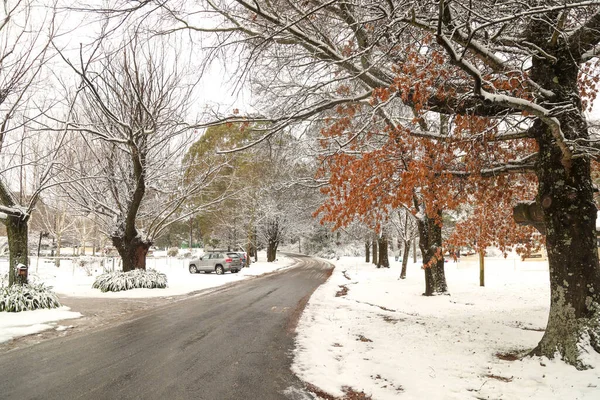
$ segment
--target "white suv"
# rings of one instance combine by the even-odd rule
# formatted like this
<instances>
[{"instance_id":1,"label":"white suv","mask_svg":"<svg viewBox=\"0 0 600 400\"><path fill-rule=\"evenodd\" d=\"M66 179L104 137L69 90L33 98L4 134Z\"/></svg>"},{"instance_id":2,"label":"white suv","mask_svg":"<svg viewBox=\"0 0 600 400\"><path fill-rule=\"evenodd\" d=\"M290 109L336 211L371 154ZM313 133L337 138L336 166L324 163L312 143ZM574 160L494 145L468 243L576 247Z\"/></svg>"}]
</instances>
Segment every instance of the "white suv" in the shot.
<instances>
[{"instance_id":1,"label":"white suv","mask_svg":"<svg viewBox=\"0 0 600 400\"><path fill-rule=\"evenodd\" d=\"M241 262L239 258L232 258L224 252L208 252L199 258L190 260L188 264L189 272L193 274L203 271L205 273L210 273L214 271L218 274L222 274L227 271L233 273L237 273L241 268Z\"/></svg>"}]
</instances>

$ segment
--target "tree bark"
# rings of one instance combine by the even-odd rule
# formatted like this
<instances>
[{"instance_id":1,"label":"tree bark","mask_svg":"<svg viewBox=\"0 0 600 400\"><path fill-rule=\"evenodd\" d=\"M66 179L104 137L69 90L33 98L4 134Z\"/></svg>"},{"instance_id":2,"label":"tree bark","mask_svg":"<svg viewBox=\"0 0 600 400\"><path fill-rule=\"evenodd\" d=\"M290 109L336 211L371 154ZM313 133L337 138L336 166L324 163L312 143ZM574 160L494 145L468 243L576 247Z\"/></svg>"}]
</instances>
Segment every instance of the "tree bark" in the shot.
<instances>
[{"instance_id":1,"label":"tree bark","mask_svg":"<svg viewBox=\"0 0 600 400\"><path fill-rule=\"evenodd\" d=\"M146 269L146 256L152 243L151 241L143 240L137 235L132 238L126 238L115 236L111 238L113 244L117 250L122 260L123 266L123 272L127 272L136 269Z\"/></svg>"},{"instance_id":2,"label":"tree bark","mask_svg":"<svg viewBox=\"0 0 600 400\"><path fill-rule=\"evenodd\" d=\"M366 240L365 243L365 262L368 263L370 262L370 249L371 245L369 240Z\"/></svg>"},{"instance_id":3,"label":"tree bark","mask_svg":"<svg viewBox=\"0 0 600 400\"><path fill-rule=\"evenodd\" d=\"M431 296L437 293L446 293L448 290L445 277L444 264L444 260L442 252L442 240L441 211L438 211L438 219L431 218L426 215L418 219L418 226L420 242L419 244L422 252L425 277L425 296Z\"/></svg>"},{"instance_id":4,"label":"tree bark","mask_svg":"<svg viewBox=\"0 0 600 400\"><path fill-rule=\"evenodd\" d=\"M539 184L536 201L542 206L548 255L550 278L550 312L544 336L532 353L553 359L557 353L568 363L580 368L587 368L581 357L588 343L600 353L600 268L597 249L595 224L597 212L593 197L593 184L591 176L591 161L589 157L565 158L557 144L550 126L537 119L533 126L533 133L539 147L539 156L536 172ZM556 115L563 135L567 140L588 142L589 138L587 123L583 114L578 85L578 62L567 48L557 47L553 55L558 59L554 62L541 58L532 60L531 76L535 82L555 93L557 98L551 100L557 104L570 104L571 108ZM530 28L532 38L539 43L543 38L551 36L550 27L540 20Z\"/></svg>"},{"instance_id":5,"label":"tree bark","mask_svg":"<svg viewBox=\"0 0 600 400\"><path fill-rule=\"evenodd\" d=\"M485 286L485 273L484 264L485 250L480 250L479 255L479 265L480 267L479 272L480 270L479 278L480 282L480 286L483 287Z\"/></svg>"},{"instance_id":6,"label":"tree bark","mask_svg":"<svg viewBox=\"0 0 600 400\"><path fill-rule=\"evenodd\" d=\"M278 241L274 239L269 239L268 241L267 254L267 262L272 262L276 261L276 254L278 245Z\"/></svg>"},{"instance_id":7,"label":"tree bark","mask_svg":"<svg viewBox=\"0 0 600 400\"><path fill-rule=\"evenodd\" d=\"M57 243L56 253L55 254L56 258L55 263L56 267L60 267L61 248L62 244L62 232L58 233L57 233L56 237L57 239L56 243Z\"/></svg>"},{"instance_id":8,"label":"tree bark","mask_svg":"<svg viewBox=\"0 0 600 400\"><path fill-rule=\"evenodd\" d=\"M417 239L413 240L413 263L416 264L417 262L417 244L416 240Z\"/></svg>"},{"instance_id":9,"label":"tree bark","mask_svg":"<svg viewBox=\"0 0 600 400\"><path fill-rule=\"evenodd\" d=\"M17 277L15 274L15 267L20 264L28 266L28 225L29 217L9 216L5 221L8 239L9 253L9 286L16 284L28 284L28 278L27 274Z\"/></svg>"},{"instance_id":10,"label":"tree bark","mask_svg":"<svg viewBox=\"0 0 600 400\"><path fill-rule=\"evenodd\" d=\"M400 276L401 280L406 278L407 265L408 261L411 242L412 241L404 241L404 247L402 261L402 267Z\"/></svg>"},{"instance_id":11,"label":"tree bark","mask_svg":"<svg viewBox=\"0 0 600 400\"><path fill-rule=\"evenodd\" d=\"M254 230L253 237L254 240L253 245L255 262L258 262L258 237L257 228L258 227L254 226Z\"/></svg>"},{"instance_id":12,"label":"tree bark","mask_svg":"<svg viewBox=\"0 0 600 400\"><path fill-rule=\"evenodd\" d=\"M274 220L269 222L267 230L267 262L274 262L276 259L276 254L280 238L279 219Z\"/></svg>"},{"instance_id":13,"label":"tree bark","mask_svg":"<svg viewBox=\"0 0 600 400\"><path fill-rule=\"evenodd\" d=\"M378 243L377 236L375 235L373 235L372 240L372 263L376 265L378 265Z\"/></svg>"},{"instance_id":14,"label":"tree bark","mask_svg":"<svg viewBox=\"0 0 600 400\"><path fill-rule=\"evenodd\" d=\"M384 231L380 237L379 236L378 242L379 254L377 266L378 268L382 267L389 268L388 242L387 236Z\"/></svg>"}]
</instances>

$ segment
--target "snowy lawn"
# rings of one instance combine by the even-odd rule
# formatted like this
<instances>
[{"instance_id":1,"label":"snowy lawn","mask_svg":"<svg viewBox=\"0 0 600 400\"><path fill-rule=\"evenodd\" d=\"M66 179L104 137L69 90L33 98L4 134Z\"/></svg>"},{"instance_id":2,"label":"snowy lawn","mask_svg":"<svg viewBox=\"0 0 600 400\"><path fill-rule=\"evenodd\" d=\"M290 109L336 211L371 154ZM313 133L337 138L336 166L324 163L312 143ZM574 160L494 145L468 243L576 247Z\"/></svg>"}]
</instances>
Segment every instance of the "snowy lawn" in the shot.
<instances>
[{"instance_id":1,"label":"snowy lawn","mask_svg":"<svg viewBox=\"0 0 600 400\"><path fill-rule=\"evenodd\" d=\"M269 263L261 261L251 264L249 268L244 268L237 274L226 273L222 275L210 274L190 274L188 270L188 259L184 259L161 257L148 257L147 262L147 268L155 269L167 275L168 287L164 289L135 289L126 291L102 293L99 289L93 289L92 285L96 277L104 271L100 265L92 263L83 268L74 264L69 260L62 260L59 268L49 259L40 258L38 263L35 257L31 257L30 274L31 280L35 282L42 282L53 287L56 293L64 295L82 297L117 298L139 298L176 296L223 285L232 282L239 281L289 267L294 263L293 259L280 255L275 263ZM48 329L61 328L56 322L65 319L82 317L80 313L71 311L66 306L57 309L47 310L39 310L16 313L0 312L0 342L6 341L15 337L32 334ZM6 275L9 264L3 260L0 264L0 276ZM259 253L259 260L266 260L266 254ZM106 264L112 268L112 261Z\"/></svg>"},{"instance_id":2,"label":"snowy lawn","mask_svg":"<svg viewBox=\"0 0 600 400\"><path fill-rule=\"evenodd\" d=\"M543 334L549 307L549 291L547 261L521 261L517 259L486 258L486 287L479 287L478 258L462 257L460 263L446 263L447 279L451 296L424 297L424 275L419 265L409 265L407 280L399 280L400 262L392 262L391 269L378 269L358 258L343 258L335 262L336 268L330 279L313 294L300 320L293 369L300 378L333 395L342 397L348 387L358 392L362 391L376 399L600 399L600 356L591 353L586 361L598 368L581 372L561 362L537 357L509 361L535 347Z\"/></svg>"}]
</instances>

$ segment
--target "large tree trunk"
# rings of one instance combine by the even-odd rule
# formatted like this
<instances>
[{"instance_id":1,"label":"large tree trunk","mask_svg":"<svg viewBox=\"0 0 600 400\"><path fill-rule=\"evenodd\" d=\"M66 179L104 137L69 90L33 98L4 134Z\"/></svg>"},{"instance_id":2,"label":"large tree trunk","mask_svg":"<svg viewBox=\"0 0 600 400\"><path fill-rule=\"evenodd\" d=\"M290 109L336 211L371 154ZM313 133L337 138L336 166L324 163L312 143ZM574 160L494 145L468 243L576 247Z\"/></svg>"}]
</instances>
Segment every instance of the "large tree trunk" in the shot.
<instances>
[{"instance_id":1,"label":"large tree trunk","mask_svg":"<svg viewBox=\"0 0 600 400\"><path fill-rule=\"evenodd\" d=\"M401 280L406 278L407 265L408 261L411 242L412 241L404 241L404 245L402 261L402 267L400 276Z\"/></svg>"},{"instance_id":2,"label":"large tree trunk","mask_svg":"<svg viewBox=\"0 0 600 400\"><path fill-rule=\"evenodd\" d=\"M366 240L365 243L365 262L368 263L370 262L370 252L371 244L369 240Z\"/></svg>"},{"instance_id":3,"label":"large tree trunk","mask_svg":"<svg viewBox=\"0 0 600 400\"><path fill-rule=\"evenodd\" d=\"M380 268L380 267L389 268L388 245L388 241L387 236L384 231L378 241L379 254L378 258L377 267Z\"/></svg>"},{"instance_id":4,"label":"large tree trunk","mask_svg":"<svg viewBox=\"0 0 600 400\"><path fill-rule=\"evenodd\" d=\"M123 272L127 272L136 269L146 269L146 256L152 243L151 241L144 241L137 235L132 238L126 238L115 236L111 238L113 244L117 250L122 260L123 266Z\"/></svg>"},{"instance_id":5,"label":"large tree trunk","mask_svg":"<svg viewBox=\"0 0 600 400\"><path fill-rule=\"evenodd\" d=\"M278 240L270 238L269 238L268 242L267 253L267 262L272 262L276 261L276 255L278 244Z\"/></svg>"},{"instance_id":6,"label":"large tree trunk","mask_svg":"<svg viewBox=\"0 0 600 400\"><path fill-rule=\"evenodd\" d=\"M431 296L437 293L446 293L448 289L445 277L444 264L444 260L442 252L442 238L441 215L441 211L439 211L437 220L426 215L418 219L418 226L420 241L419 245L422 253L425 276L425 291L424 295Z\"/></svg>"},{"instance_id":7,"label":"large tree trunk","mask_svg":"<svg viewBox=\"0 0 600 400\"><path fill-rule=\"evenodd\" d=\"M267 228L267 262L272 262L276 261L276 254L280 239L279 219L274 220L269 222Z\"/></svg>"},{"instance_id":8,"label":"large tree trunk","mask_svg":"<svg viewBox=\"0 0 600 400\"><path fill-rule=\"evenodd\" d=\"M9 251L10 252L9 263L9 286L16 284L28 284L28 278L27 273L17 276L15 273L15 267L20 264L28 267L28 217L22 218L19 216L9 216L5 221L7 231Z\"/></svg>"},{"instance_id":9,"label":"large tree trunk","mask_svg":"<svg viewBox=\"0 0 600 400\"><path fill-rule=\"evenodd\" d=\"M585 342L589 341L596 351L600 352L600 269L597 250L595 225L597 210L593 198L590 157L582 157L566 160L557 145L549 126L537 120L533 127L535 138L539 146L539 158L536 171L539 183L537 199L543 210L549 264L551 297L549 318L544 336L533 353L551 358L558 354L567 362L580 368L586 368L580 356L585 350ZM558 53L558 61L554 63L534 58L532 68L532 78L538 83L557 94L556 103L571 103L574 109L557 115L563 133L567 140L589 140L587 125L582 112L577 83L578 70L569 53L564 51Z\"/></svg>"}]
</instances>

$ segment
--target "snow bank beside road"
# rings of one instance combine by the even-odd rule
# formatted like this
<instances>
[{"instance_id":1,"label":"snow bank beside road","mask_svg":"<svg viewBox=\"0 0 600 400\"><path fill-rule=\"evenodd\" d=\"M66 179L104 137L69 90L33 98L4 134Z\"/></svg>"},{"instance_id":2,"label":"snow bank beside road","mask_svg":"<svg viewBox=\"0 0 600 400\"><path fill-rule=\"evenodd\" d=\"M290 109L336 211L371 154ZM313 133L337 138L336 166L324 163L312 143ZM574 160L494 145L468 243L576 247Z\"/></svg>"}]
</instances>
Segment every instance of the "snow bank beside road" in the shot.
<instances>
[{"instance_id":1,"label":"snow bank beside road","mask_svg":"<svg viewBox=\"0 0 600 400\"><path fill-rule=\"evenodd\" d=\"M378 269L358 258L343 258L336 262L336 268L331 278L313 294L298 326L297 346L293 369L300 378L336 396L343 396L345 388L350 387L359 392L363 391L374 399L526 399L597 399L600 392L600 357L596 354L590 355L597 370L579 371L561 362L538 358L510 361L502 360L516 353L523 354L537 344L545 327L549 304L549 293L547 263L536 261L521 262L517 259L486 259L486 288L479 287L477 257L463 257L460 263L446 263L446 270L451 296L423 297L424 279L419 265L409 265L408 279L399 281L400 263L394 262L391 269Z\"/></svg>"},{"instance_id":2,"label":"snow bank beside road","mask_svg":"<svg viewBox=\"0 0 600 400\"><path fill-rule=\"evenodd\" d=\"M67 306L54 309L43 309L16 313L0 312L0 343L10 340L16 337L34 334L49 329L63 330L64 328L56 324L56 321L78 318L82 316L79 312L72 312Z\"/></svg>"},{"instance_id":3,"label":"snow bank beside road","mask_svg":"<svg viewBox=\"0 0 600 400\"><path fill-rule=\"evenodd\" d=\"M162 289L135 289L126 291L102 293L99 289L93 289L92 285L96 277L103 272L103 268L93 266L85 268L73 267L71 260L62 260L60 269L56 267L49 259L40 259L37 275L34 272L36 267L31 267L30 272L33 276L32 279L42 281L48 285L53 286L53 290L59 294L78 297L125 298L140 298L174 296L223 285L289 267L294 263L293 259L281 255L276 262L270 263L263 261L252 263L249 268L244 268L237 274L226 273L222 275L210 274L190 274L188 270L188 259L169 258L165 257L158 258L148 257L147 262L147 269L154 269L167 275L168 288ZM0 264L0 274L6 273L7 264ZM259 253L259 259L266 259L266 255ZM33 260L32 265L37 264Z\"/></svg>"}]
</instances>

